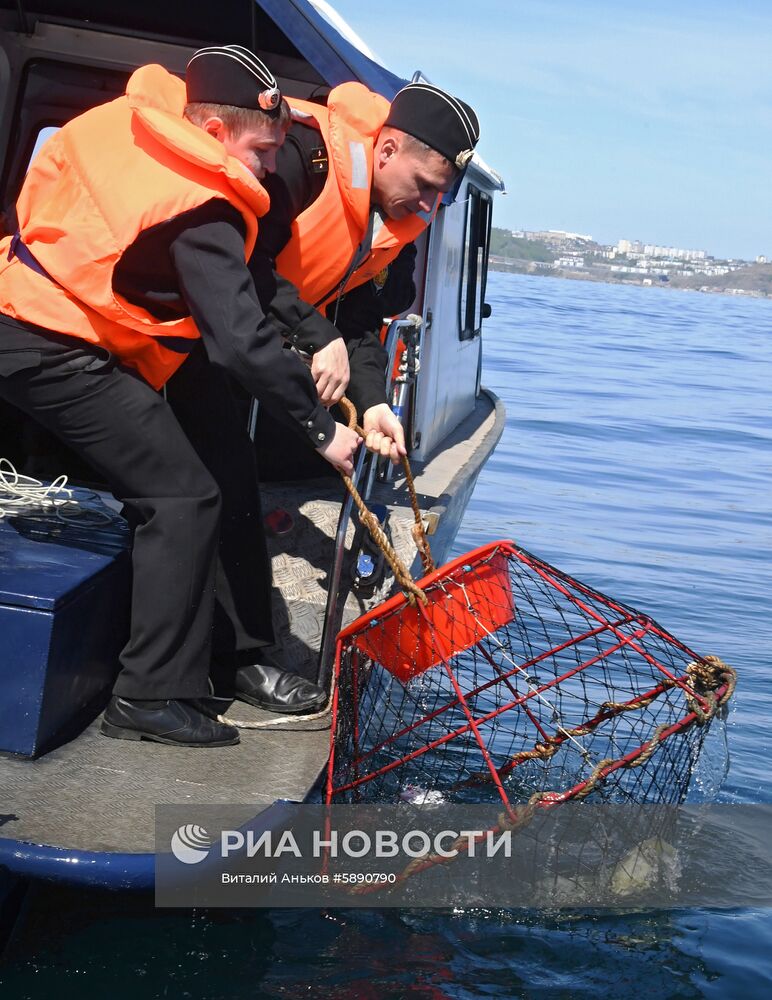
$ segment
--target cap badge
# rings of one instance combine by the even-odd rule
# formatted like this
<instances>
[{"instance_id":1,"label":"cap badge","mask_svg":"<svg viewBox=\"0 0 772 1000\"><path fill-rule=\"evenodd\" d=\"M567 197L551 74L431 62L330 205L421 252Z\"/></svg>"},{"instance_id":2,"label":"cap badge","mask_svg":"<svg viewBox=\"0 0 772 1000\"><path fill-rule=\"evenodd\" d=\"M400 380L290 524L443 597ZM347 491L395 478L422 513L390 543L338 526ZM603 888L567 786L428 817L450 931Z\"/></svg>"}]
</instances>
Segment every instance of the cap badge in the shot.
<instances>
[{"instance_id":1,"label":"cap badge","mask_svg":"<svg viewBox=\"0 0 772 1000\"><path fill-rule=\"evenodd\" d=\"M281 93L278 87L274 87L266 89L259 93L258 100L259 107L264 111L270 111L275 109L279 104L281 100Z\"/></svg>"},{"instance_id":2,"label":"cap badge","mask_svg":"<svg viewBox=\"0 0 772 1000\"><path fill-rule=\"evenodd\" d=\"M465 149L458 153L455 159L455 166L460 170L464 169L472 158L474 153L474 149Z\"/></svg>"}]
</instances>

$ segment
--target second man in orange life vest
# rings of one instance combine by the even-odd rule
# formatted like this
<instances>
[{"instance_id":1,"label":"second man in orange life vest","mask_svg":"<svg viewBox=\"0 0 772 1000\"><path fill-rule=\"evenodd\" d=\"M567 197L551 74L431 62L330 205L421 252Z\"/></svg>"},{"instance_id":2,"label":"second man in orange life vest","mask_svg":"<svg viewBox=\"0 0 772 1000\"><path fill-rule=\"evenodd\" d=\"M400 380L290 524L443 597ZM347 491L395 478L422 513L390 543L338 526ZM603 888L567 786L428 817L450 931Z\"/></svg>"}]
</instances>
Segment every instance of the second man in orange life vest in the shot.
<instances>
[{"instance_id":1,"label":"second man in orange life vest","mask_svg":"<svg viewBox=\"0 0 772 1000\"><path fill-rule=\"evenodd\" d=\"M303 349L313 354L312 371L323 402L338 401L349 374L348 349L351 379L346 392L359 409L369 446L396 460L404 451L404 434L386 402L384 374L386 359L379 337L383 316L404 311L415 297L412 282L413 240L424 230L436 209L439 198L456 184L471 158L479 136L479 123L471 106L427 82L407 85L390 102L357 83L345 83L331 90L326 105L289 98L294 120L277 158L276 169L265 181L272 205L261 223L256 260L275 257L278 273L293 283L302 299L317 306L335 324L343 340L328 325L305 329ZM275 305L279 314L291 304L291 291L285 288ZM269 437L275 441L273 425Z\"/></svg>"},{"instance_id":2,"label":"second man in orange life vest","mask_svg":"<svg viewBox=\"0 0 772 1000\"><path fill-rule=\"evenodd\" d=\"M192 746L219 746L238 742L237 730L218 721L207 699L210 667L246 698L272 711L301 712L321 708L326 695L314 684L264 660L262 649L272 642L269 565L264 540L253 451L225 374L230 374L332 464L349 470L358 437L329 416L301 359L282 347L285 335L301 338L304 317L322 318L298 300L278 321L262 309L246 264L269 200L261 183L283 141L289 114L271 72L251 53L235 45L200 50L188 66L186 85L158 66L144 66L131 77L125 96L81 115L63 127L33 161L17 204L20 231L0 245L0 395L47 426L103 474L134 529L131 633L101 731L110 736ZM167 400L155 391L165 384Z\"/></svg>"}]
</instances>

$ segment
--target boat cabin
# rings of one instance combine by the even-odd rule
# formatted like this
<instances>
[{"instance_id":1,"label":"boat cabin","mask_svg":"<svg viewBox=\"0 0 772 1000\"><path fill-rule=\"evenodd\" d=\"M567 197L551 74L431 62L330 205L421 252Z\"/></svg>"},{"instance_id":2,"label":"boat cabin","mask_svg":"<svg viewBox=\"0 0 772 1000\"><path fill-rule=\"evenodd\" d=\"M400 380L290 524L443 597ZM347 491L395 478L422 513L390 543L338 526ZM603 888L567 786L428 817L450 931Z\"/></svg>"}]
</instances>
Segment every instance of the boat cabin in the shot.
<instances>
[{"instance_id":1,"label":"boat cabin","mask_svg":"<svg viewBox=\"0 0 772 1000\"><path fill-rule=\"evenodd\" d=\"M65 474L79 510L68 515L5 502L2 483L14 478L9 464L0 465L0 625L5 645L0 671L0 864L20 872L130 887L152 884L153 804L161 802L269 802L311 796L329 748L329 717L278 723L248 706L234 705L230 714L246 724L241 745L210 753L204 777L197 751L100 739L96 718L107 699L128 627L129 531L100 477L33 421L0 400L0 457L45 486ZM16 231L14 204L30 162L46 137L82 111L120 96L133 70L154 62L181 76L192 53L204 45L238 43L251 48L273 69L285 94L317 100L342 81L357 80L390 99L406 82L368 56L360 42L321 0L224 0L213 8L179 1L108 4L85 0L0 0L0 235ZM499 176L476 155L458 187L445 198L433 223L418 241L412 320L396 317L386 326L391 360L391 398L405 425L422 508L438 564L447 556L477 476L503 430L502 406L480 384L487 262L494 193L504 188ZM335 632L386 594L393 584L352 518L339 481L328 479L298 483L279 479L266 484L264 496L274 573L274 619L284 642L295 652L299 672L315 679L328 680ZM360 484L400 552L412 563L411 514L400 474L362 456L358 471ZM245 420L254 420L254 408L245 399Z\"/></svg>"}]
</instances>

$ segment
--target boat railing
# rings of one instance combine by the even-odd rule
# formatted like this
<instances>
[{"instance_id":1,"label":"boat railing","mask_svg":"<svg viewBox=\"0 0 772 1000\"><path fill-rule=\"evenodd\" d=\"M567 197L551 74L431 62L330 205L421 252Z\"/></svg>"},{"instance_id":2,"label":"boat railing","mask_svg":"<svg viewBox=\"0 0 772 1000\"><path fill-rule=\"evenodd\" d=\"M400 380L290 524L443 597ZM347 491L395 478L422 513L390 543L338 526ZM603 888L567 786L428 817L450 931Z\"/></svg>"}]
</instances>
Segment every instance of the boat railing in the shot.
<instances>
[{"instance_id":1,"label":"boat railing","mask_svg":"<svg viewBox=\"0 0 772 1000\"><path fill-rule=\"evenodd\" d=\"M414 418L415 408L415 387L419 368L420 340L423 323L422 317L416 314L411 314L404 319L394 321L389 328L387 343L389 347L389 357L387 370L391 375L389 393L390 405L402 424L409 451L415 436ZM395 468L391 462L383 461L378 472L379 479L384 482L390 481L394 474ZM393 375L397 348L401 338L405 346L398 373ZM368 495L372 485L371 481L368 485Z\"/></svg>"}]
</instances>

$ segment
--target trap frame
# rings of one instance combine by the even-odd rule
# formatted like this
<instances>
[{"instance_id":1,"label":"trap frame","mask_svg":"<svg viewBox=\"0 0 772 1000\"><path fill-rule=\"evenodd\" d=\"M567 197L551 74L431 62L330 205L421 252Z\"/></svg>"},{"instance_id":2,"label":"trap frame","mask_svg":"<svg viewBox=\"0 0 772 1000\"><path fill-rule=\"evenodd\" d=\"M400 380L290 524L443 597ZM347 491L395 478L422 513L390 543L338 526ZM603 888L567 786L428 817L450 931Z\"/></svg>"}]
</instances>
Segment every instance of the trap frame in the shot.
<instances>
[{"instance_id":1,"label":"trap frame","mask_svg":"<svg viewBox=\"0 0 772 1000\"><path fill-rule=\"evenodd\" d=\"M416 522L414 534L426 575L414 582L348 479L361 519L385 553L402 591L339 632L336 647L331 748L325 794L326 802L428 801L473 802L501 800L506 824L522 824L526 812L595 794L603 801L674 804L683 800L710 721L733 695L736 673L715 656L700 656L648 616L566 574L509 540L492 542L435 569L425 536L408 462L404 464Z\"/></svg>"},{"instance_id":2,"label":"trap frame","mask_svg":"<svg viewBox=\"0 0 772 1000\"><path fill-rule=\"evenodd\" d=\"M709 722L734 690L734 672L715 657L701 658L651 618L583 584L509 541L498 541L468 553L417 581L427 598L426 605L399 594L340 632L336 653L333 738L326 801L379 801L428 796L430 801L472 802L497 794L507 810L534 797L543 805L584 798L595 790L609 801L681 802Z\"/></svg>"}]
</instances>

